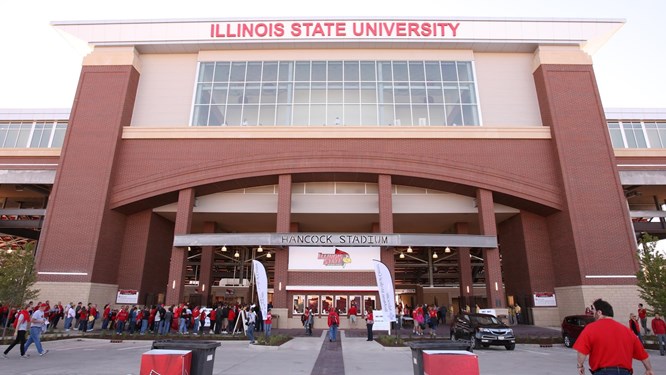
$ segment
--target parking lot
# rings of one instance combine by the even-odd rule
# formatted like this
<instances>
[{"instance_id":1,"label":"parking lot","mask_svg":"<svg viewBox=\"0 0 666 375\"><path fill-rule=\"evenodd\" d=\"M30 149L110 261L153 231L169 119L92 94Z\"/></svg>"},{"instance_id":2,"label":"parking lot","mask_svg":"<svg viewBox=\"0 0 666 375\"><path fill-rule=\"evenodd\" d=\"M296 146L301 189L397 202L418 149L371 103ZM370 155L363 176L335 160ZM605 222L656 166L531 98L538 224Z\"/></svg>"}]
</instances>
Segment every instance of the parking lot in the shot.
<instances>
[{"instance_id":1,"label":"parking lot","mask_svg":"<svg viewBox=\"0 0 666 375\"><path fill-rule=\"evenodd\" d=\"M10 352L9 359L0 360L0 373L28 375L36 374L61 375L70 374L120 375L138 374L142 355L151 348L152 341L124 341L120 343L112 343L107 339L72 338L65 340L45 342L44 347L50 351L44 356L37 355L33 345L29 350L30 358L20 360L17 348ZM314 368L323 344L329 342L322 336L316 337L298 337L279 347L270 347L250 345L245 341L222 341L222 346L217 349L213 374L255 375L260 374L318 374L327 372ZM576 373L576 353L560 344L550 347L528 344L518 344L513 352L500 347L475 350L478 357L481 374L551 374ZM341 336L344 375L413 374L410 348L386 348L375 342L368 342L362 337L346 337L343 331ZM651 350L650 354L656 374L666 374L666 358ZM644 372L642 364L635 361L634 366L638 375Z\"/></svg>"}]
</instances>

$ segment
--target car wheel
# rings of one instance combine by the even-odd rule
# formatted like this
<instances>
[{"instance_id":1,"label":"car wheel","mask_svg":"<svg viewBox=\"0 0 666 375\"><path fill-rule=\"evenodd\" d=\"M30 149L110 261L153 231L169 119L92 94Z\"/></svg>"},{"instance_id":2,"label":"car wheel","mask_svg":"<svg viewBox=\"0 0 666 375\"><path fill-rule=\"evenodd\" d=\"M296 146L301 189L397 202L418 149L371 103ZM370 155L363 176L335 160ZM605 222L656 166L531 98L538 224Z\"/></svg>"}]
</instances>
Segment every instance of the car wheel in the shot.
<instances>
[{"instance_id":1,"label":"car wheel","mask_svg":"<svg viewBox=\"0 0 666 375\"><path fill-rule=\"evenodd\" d=\"M486 348L490 347L490 344L482 344L483 347Z\"/></svg>"},{"instance_id":2,"label":"car wheel","mask_svg":"<svg viewBox=\"0 0 666 375\"><path fill-rule=\"evenodd\" d=\"M572 339L568 336L570 335L564 335L563 342L564 340L564 345L569 348L571 348L573 344Z\"/></svg>"},{"instance_id":3,"label":"car wheel","mask_svg":"<svg viewBox=\"0 0 666 375\"><path fill-rule=\"evenodd\" d=\"M505 345L505 348L508 350L514 350L515 348L515 344L507 344L509 345Z\"/></svg>"}]
</instances>

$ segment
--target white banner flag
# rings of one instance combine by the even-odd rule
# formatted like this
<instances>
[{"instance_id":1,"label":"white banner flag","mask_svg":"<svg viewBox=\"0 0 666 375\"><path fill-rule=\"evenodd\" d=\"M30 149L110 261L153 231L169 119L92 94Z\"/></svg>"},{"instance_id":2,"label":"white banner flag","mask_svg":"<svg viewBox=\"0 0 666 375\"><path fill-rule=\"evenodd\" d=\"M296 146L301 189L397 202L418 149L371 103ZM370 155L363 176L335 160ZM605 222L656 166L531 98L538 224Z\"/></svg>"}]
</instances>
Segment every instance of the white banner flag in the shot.
<instances>
[{"instance_id":1,"label":"white banner flag","mask_svg":"<svg viewBox=\"0 0 666 375\"><path fill-rule=\"evenodd\" d=\"M256 260L253 260L253 269L259 304L262 314L263 319L265 320L267 315L267 296L268 288L267 275L263 264Z\"/></svg>"},{"instance_id":2,"label":"white banner flag","mask_svg":"<svg viewBox=\"0 0 666 375\"><path fill-rule=\"evenodd\" d=\"M382 311L385 321L391 322L396 321L395 308L395 296L392 278L389 270L383 263L377 260L374 260L374 269L379 292L381 307L382 305Z\"/></svg>"}]
</instances>

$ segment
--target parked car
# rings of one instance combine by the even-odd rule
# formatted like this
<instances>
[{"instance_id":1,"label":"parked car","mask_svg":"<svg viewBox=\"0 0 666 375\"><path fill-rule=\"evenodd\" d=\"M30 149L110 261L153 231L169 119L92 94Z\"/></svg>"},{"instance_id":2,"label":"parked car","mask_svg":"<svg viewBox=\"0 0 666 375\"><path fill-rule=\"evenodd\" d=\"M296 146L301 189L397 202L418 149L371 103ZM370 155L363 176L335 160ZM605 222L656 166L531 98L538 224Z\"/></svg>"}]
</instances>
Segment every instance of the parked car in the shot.
<instances>
[{"instance_id":1,"label":"parked car","mask_svg":"<svg viewBox=\"0 0 666 375\"><path fill-rule=\"evenodd\" d=\"M580 334L586 325L590 323L596 321L592 315L573 315L571 316L567 316L563 319L562 326L562 331L561 331L563 340L566 347L572 347Z\"/></svg>"},{"instance_id":2,"label":"parked car","mask_svg":"<svg viewBox=\"0 0 666 375\"><path fill-rule=\"evenodd\" d=\"M497 346L504 346L508 350L514 350L515 346L515 336L512 329L507 326L496 317L492 315L462 312L455 317L451 325L451 340L460 340L458 339L470 340L471 346L471 350L479 346L488 347L492 345Z\"/></svg>"}]
</instances>

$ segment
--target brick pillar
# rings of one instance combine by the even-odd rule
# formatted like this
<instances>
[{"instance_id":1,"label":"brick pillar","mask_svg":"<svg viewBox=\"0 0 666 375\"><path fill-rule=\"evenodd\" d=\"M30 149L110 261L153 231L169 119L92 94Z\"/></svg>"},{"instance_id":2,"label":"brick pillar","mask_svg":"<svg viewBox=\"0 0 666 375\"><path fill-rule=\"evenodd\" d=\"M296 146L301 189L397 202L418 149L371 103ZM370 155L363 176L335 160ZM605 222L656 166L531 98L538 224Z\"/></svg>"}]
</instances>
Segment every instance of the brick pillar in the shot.
<instances>
[{"instance_id":1,"label":"brick pillar","mask_svg":"<svg viewBox=\"0 0 666 375\"><path fill-rule=\"evenodd\" d=\"M462 247L457 248L458 258L458 268L460 276L460 294L460 307L462 308L472 303L473 289L472 266L471 268L470 247ZM468 223L458 222L455 225L455 230L456 234L469 234L469 227Z\"/></svg>"},{"instance_id":2,"label":"brick pillar","mask_svg":"<svg viewBox=\"0 0 666 375\"><path fill-rule=\"evenodd\" d=\"M486 294L489 308L493 308L506 307L501 270L501 265L498 248L483 250L485 276L486 284ZM477 189L476 199L478 208L479 218L480 234L485 235L497 235L497 231L492 193L491 191L482 189Z\"/></svg>"},{"instance_id":3,"label":"brick pillar","mask_svg":"<svg viewBox=\"0 0 666 375\"><path fill-rule=\"evenodd\" d=\"M204 304L211 307L211 295L213 278L212 273L214 261L214 246L203 246L201 254L199 285L199 290L202 295ZM208 221L204 223L203 233L217 233L217 223L215 222Z\"/></svg>"},{"instance_id":4,"label":"brick pillar","mask_svg":"<svg viewBox=\"0 0 666 375\"><path fill-rule=\"evenodd\" d=\"M288 265L289 257L288 248L277 249L275 253L275 263L274 278L273 282L274 288L273 298L272 302L274 307L281 308L288 308L290 304L288 304L286 287L288 283ZM291 206L292 184L292 179L291 175L280 175L278 185L278 201L276 231L278 233L287 233L291 231L292 224L291 221Z\"/></svg>"},{"instance_id":5,"label":"brick pillar","mask_svg":"<svg viewBox=\"0 0 666 375\"><path fill-rule=\"evenodd\" d=\"M393 233L393 221L392 198L392 183L390 175L378 175L378 190L379 212L379 233L389 234ZM381 262L385 264L391 273L391 277L395 280L395 258L392 247L382 247L381 252Z\"/></svg>"},{"instance_id":6,"label":"brick pillar","mask_svg":"<svg viewBox=\"0 0 666 375\"><path fill-rule=\"evenodd\" d=\"M172 247L170 266L166 297L166 305L175 305L183 301L185 272L187 257L187 248L177 247ZM174 235L190 234L191 226L195 196L195 191L191 188L180 190L178 201L176 218L174 230Z\"/></svg>"}]
</instances>

